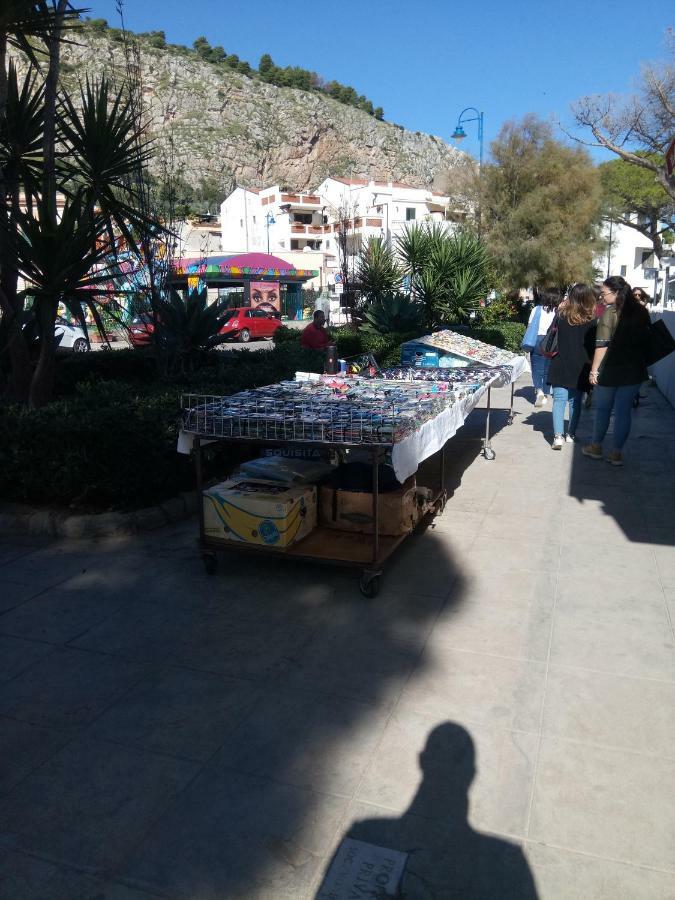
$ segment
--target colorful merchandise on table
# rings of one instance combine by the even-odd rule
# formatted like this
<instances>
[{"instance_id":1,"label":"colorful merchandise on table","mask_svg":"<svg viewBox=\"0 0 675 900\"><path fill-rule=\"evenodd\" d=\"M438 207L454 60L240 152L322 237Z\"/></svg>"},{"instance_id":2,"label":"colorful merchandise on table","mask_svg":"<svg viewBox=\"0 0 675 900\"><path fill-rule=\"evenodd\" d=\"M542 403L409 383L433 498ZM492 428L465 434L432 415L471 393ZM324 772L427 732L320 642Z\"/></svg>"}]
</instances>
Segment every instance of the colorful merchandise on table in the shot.
<instances>
[{"instance_id":1,"label":"colorful merchandise on table","mask_svg":"<svg viewBox=\"0 0 675 900\"><path fill-rule=\"evenodd\" d=\"M401 345L401 360L403 365L423 365L418 360L431 350L440 351L439 357L445 354L455 358L455 363L459 368L471 363L477 363L487 366L493 366L513 365L518 355L451 330L444 330L427 335Z\"/></svg>"},{"instance_id":2,"label":"colorful merchandise on table","mask_svg":"<svg viewBox=\"0 0 675 900\"><path fill-rule=\"evenodd\" d=\"M213 486L203 492L204 526L206 536L239 542L285 548L302 539L316 527L317 517L317 492L314 486L292 486L238 477Z\"/></svg>"},{"instance_id":3,"label":"colorful merchandise on table","mask_svg":"<svg viewBox=\"0 0 675 900\"><path fill-rule=\"evenodd\" d=\"M456 399L450 392L433 391L424 386L398 385L352 378L341 384L338 379L334 385L312 382L288 382L239 393L228 397L195 397L183 414L183 427L185 431L207 436L344 443L391 444L402 440L419 428L421 423L435 417Z\"/></svg>"}]
</instances>

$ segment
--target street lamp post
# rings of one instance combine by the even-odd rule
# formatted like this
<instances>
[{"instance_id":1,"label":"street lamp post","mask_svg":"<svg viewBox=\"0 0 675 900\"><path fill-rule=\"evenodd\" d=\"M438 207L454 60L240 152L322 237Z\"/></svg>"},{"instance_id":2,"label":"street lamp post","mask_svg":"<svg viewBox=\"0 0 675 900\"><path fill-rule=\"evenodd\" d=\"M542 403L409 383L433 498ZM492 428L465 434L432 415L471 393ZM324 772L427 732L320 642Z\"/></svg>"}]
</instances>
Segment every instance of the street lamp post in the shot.
<instances>
[{"instance_id":1,"label":"street lamp post","mask_svg":"<svg viewBox=\"0 0 675 900\"><path fill-rule=\"evenodd\" d=\"M473 107L467 107L460 113L455 130L452 135L452 139L459 142L467 137L467 136L462 124L474 121L478 123L479 157L479 173L483 165L483 148L484 114ZM465 113L475 113L475 116L465 118Z\"/></svg>"},{"instance_id":2,"label":"street lamp post","mask_svg":"<svg viewBox=\"0 0 675 900\"><path fill-rule=\"evenodd\" d=\"M477 122L479 146L479 186L481 183L483 164L484 113L473 107L466 107L460 114L458 118L456 127L451 137L455 141L460 142L467 137L463 124L471 122ZM477 209L477 223L479 235L481 230L481 223L480 192ZM475 113L470 117L464 117L468 113ZM482 186L479 191L482 193Z\"/></svg>"},{"instance_id":3,"label":"street lamp post","mask_svg":"<svg viewBox=\"0 0 675 900\"><path fill-rule=\"evenodd\" d=\"M265 217L266 221L267 235L267 254L270 255L270 242L269 229L270 225L275 225L276 221L272 213L268 212Z\"/></svg>"}]
</instances>

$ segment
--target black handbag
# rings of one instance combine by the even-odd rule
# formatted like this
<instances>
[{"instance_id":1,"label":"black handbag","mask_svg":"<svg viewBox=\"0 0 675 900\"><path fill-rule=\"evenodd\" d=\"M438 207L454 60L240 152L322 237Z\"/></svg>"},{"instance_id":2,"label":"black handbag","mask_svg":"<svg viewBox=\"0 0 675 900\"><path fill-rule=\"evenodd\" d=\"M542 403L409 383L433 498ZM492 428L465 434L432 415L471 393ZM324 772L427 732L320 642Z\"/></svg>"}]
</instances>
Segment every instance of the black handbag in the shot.
<instances>
[{"instance_id":1,"label":"black handbag","mask_svg":"<svg viewBox=\"0 0 675 900\"><path fill-rule=\"evenodd\" d=\"M549 327L545 336L541 338L536 350L538 354L548 358L554 358L558 353L558 319L557 314Z\"/></svg>"},{"instance_id":2,"label":"black handbag","mask_svg":"<svg viewBox=\"0 0 675 900\"><path fill-rule=\"evenodd\" d=\"M651 366L675 351L675 339L670 333L663 319L658 319L650 324L648 330L645 354L645 361L647 366Z\"/></svg>"}]
</instances>

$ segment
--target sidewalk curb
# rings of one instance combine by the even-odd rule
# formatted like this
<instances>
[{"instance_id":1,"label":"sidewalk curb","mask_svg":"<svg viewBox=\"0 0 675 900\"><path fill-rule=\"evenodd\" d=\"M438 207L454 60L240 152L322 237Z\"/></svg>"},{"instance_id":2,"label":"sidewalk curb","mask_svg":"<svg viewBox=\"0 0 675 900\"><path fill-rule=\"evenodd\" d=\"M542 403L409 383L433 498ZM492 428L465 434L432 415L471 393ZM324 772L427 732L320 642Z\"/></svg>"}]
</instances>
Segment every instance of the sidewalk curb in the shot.
<instances>
[{"instance_id":1,"label":"sidewalk curb","mask_svg":"<svg viewBox=\"0 0 675 900\"><path fill-rule=\"evenodd\" d=\"M0 504L0 535L28 535L75 539L128 535L152 530L187 519L197 511L197 498L195 492L183 492L177 496L158 505L126 513L113 512L94 514L75 514L62 510L39 509L21 504Z\"/></svg>"}]
</instances>

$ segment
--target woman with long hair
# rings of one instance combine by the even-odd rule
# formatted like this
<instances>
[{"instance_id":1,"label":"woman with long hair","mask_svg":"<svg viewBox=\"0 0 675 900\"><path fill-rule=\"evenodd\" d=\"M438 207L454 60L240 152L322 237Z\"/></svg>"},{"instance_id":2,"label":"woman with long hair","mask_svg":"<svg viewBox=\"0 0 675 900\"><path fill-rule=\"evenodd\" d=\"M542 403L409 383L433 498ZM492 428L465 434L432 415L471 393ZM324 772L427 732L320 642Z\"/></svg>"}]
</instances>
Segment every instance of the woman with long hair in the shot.
<instances>
[{"instance_id":1,"label":"woman with long hair","mask_svg":"<svg viewBox=\"0 0 675 900\"><path fill-rule=\"evenodd\" d=\"M633 401L641 385L648 377L645 361L650 320L648 312L634 297L630 286L621 276L612 276L603 281L603 301L607 307L598 325L595 350L590 375L591 384L595 387L594 394L595 418L592 443L583 448L583 454L592 459L603 460L602 444L608 429L611 415L614 410L613 447L607 459L614 467L623 465L622 450L630 432Z\"/></svg>"},{"instance_id":2,"label":"woman with long hair","mask_svg":"<svg viewBox=\"0 0 675 900\"><path fill-rule=\"evenodd\" d=\"M578 282L571 287L564 302L558 308L558 353L551 359L548 378L553 390L553 401L552 414L554 435L551 449L560 450L567 439L569 443L574 440L581 411L583 393L589 389L589 376L594 349L596 321L595 316L596 298L592 287ZM565 411L569 403L569 423L566 435L564 425Z\"/></svg>"},{"instance_id":3,"label":"woman with long hair","mask_svg":"<svg viewBox=\"0 0 675 900\"><path fill-rule=\"evenodd\" d=\"M545 336L555 316L556 310L562 298L562 292L556 288L534 289L535 304L530 315L528 326L532 324L536 316L538 325L534 348L530 355L533 385L535 390L535 407L542 407L547 401L550 394L548 379L549 358L537 352L537 346L538 340Z\"/></svg>"}]
</instances>

